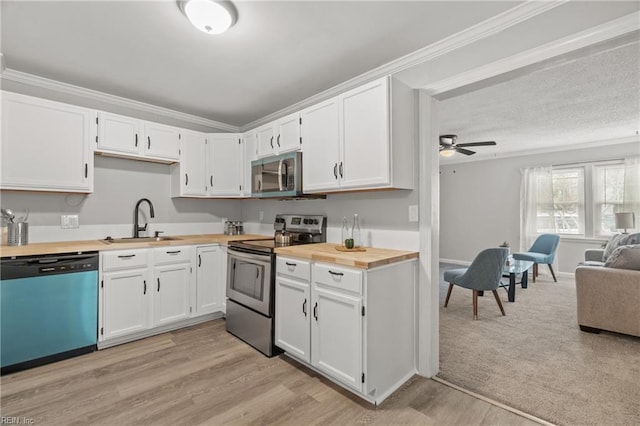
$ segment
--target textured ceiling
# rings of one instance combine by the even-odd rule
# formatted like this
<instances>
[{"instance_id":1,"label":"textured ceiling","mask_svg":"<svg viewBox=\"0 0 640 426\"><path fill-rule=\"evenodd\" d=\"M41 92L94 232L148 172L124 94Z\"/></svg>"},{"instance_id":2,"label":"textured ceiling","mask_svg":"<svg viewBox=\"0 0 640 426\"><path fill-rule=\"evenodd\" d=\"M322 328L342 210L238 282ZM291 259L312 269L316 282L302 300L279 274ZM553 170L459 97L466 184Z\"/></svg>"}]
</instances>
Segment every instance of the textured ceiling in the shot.
<instances>
[{"instance_id":1,"label":"textured ceiling","mask_svg":"<svg viewBox=\"0 0 640 426\"><path fill-rule=\"evenodd\" d=\"M241 126L299 101L498 14L522 2L504 1L487 2L377 1L332 2L328 1L235 2L239 21L227 33L217 36L206 35L192 27L174 1L3 1L2 6L2 51L8 68L172 109L229 124Z\"/></svg>"},{"instance_id":2,"label":"textured ceiling","mask_svg":"<svg viewBox=\"0 0 640 426\"><path fill-rule=\"evenodd\" d=\"M544 149L555 149L588 143L637 137L640 126L640 44L637 40L578 58L556 62L552 65L507 81L444 100L440 102L440 134L458 134L458 143L492 140L497 142L497 147L479 147L475 155L468 157L458 154L448 159L441 158L443 164L464 160L477 160L496 157L515 152Z\"/></svg>"}]
</instances>

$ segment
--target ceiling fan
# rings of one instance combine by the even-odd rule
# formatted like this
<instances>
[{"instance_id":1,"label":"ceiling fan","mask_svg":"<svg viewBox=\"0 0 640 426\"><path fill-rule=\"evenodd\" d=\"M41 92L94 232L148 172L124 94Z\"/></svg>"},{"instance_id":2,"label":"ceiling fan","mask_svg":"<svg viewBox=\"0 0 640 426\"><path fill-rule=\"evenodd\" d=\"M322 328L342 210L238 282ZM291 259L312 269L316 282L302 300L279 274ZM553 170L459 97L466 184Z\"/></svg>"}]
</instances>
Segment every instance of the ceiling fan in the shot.
<instances>
[{"instance_id":1,"label":"ceiling fan","mask_svg":"<svg viewBox=\"0 0 640 426\"><path fill-rule=\"evenodd\" d=\"M467 155L472 155L476 153L463 147L489 146L495 146L497 142L493 141L474 142L468 143L456 144L457 135L453 134L448 134L444 135L440 135L439 138L440 147L439 150L440 155L444 157L450 157L457 152Z\"/></svg>"}]
</instances>

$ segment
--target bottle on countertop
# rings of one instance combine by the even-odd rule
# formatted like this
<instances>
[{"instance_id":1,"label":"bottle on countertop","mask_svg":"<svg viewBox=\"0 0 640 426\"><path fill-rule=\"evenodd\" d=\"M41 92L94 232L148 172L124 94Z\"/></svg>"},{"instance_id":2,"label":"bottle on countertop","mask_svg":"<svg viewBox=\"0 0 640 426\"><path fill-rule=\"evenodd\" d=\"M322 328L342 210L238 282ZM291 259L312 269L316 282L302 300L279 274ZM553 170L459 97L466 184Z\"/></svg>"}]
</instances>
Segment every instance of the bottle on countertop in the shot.
<instances>
[{"instance_id":1,"label":"bottle on countertop","mask_svg":"<svg viewBox=\"0 0 640 426\"><path fill-rule=\"evenodd\" d=\"M355 248L360 247L362 246L362 242L360 226L359 221L358 214L354 214L353 219L352 231L353 247Z\"/></svg>"},{"instance_id":2,"label":"bottle on countertop","mask_svg":"<svg viewBox=\"0 0 640 426\"><path fill-rule=\"evenodd\" d=\"M348 238L351 238L350 234L349 225L346 217L347 216L343 217L343 221L341 235L341 245L346 247Z\"/></svg>"}]
</instances>

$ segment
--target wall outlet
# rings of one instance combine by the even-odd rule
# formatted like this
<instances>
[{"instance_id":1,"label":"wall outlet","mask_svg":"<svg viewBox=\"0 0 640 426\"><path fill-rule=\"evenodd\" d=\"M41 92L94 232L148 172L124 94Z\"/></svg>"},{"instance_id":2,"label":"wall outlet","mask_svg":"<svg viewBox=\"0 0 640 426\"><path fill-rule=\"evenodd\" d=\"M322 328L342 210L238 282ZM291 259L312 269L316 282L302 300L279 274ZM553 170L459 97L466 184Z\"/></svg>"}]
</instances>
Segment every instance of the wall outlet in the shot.
<instances>
[{"instance_id":1,"label":"wall outlet","mask_svg":"<svg viewBox=\"0 0 640 426\"><path fill-rule=\"evenodd\" d=\"M64 229L74 229L79 228L79 220L78 215L62 215L61 218L61 228Z\"/></svg>"},{"instance_id":2,"label":"wall outlet","mask_svg":"<svg viewBox=\"0 0 640 426\"><path fill-rule=\"evenodd\" d=\"M258 219L261 223L264 219L264 211L259 211L259 217Z\"/></svg>"},{"instance_id":3,"label":"wall outlet","mask_svg":"<svg viewBox=\"0 0 640 426\"><path fill-rule=\"evenodd\" d=\"M419 214L418 205L410 205L408 209L409 211L409 222L418 222L419 220Z\"/></svg>"}]
</instances>

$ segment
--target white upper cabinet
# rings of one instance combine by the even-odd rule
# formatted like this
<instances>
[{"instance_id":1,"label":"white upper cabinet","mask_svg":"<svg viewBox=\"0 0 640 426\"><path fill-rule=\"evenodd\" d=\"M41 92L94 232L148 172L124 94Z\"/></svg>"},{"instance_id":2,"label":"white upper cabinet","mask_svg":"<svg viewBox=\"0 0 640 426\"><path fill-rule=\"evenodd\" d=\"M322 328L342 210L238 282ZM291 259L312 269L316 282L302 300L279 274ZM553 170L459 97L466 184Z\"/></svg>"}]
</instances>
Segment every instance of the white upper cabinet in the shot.
<instances>
[{"instance_id":1,"label":"white upper cabinet","mask_svg":"<svg viewBox=\"0 0 640 426\"><path fill-rule=\"evenodd\" d=\"M173 165L177 170L172 170L172 191L178 191L177 195L190 196L206 196L208 189L206 165L207 147L207 143L206 134L193 131L183 130L180 146L180 160L179 165Z\"/></svg>"},{"instance_id":2,"label":"white upper cabinet","mask_svg":"<svg viewBox=\"0 0 640 426\"><path fill-rule=\"evenodd\" d=\"M301 130L304 148L303 155L303 184L305 192L322 191L332 189L338 189L340 185L339 174L340 143L338 99L336 97L301 111L301 117L303 124Z\"/></svg>"},{"instance_id":3,"label":"white upper cabinet","mask_svg":"<svg viewBox=\"0 0 640 426\"><path fill-rule=\"evenodd\" d=\"M251 131L243 134L243 141L244 157L242 161L243 176L242 189L242 196L250 198L252 190L251 186L252 182L252 173L251 162L257 158L257 137L255 131Z\"/></svg>"},{"instance_id":4,"label":"white upper cabinet","mask_svg":"<svg viewBox=\"0 0 640 426\"><path fill-rule=\"evenodd\" d=\"M308 192L330 192L345 190L400 188L413 189L415 153L415 111L413 90L398 81L386 77L369 83L302 111L302 141L304 149L303 164L303 191Z\"/></svg>"},{"instance_id":5,"label":"white upper cabinet","mask_svg":"<svg viewBox=\"0 0 640 426\"><path fill-rule=\"evenodd\" d=\"M170 126L105 112L98 112L96 121L97 127L96 150L98 154L110 155L143 160L165 162L171 163L179 160L179 143L181 138L180 129Z\"/></svg>"},{"instance_id":6,"label":"white upper cabinet","mask_svg":"<svg viewBox=\"0 0 640 426\"><path fill-rule=\"evenodd\" d=\"M5 189L89 193L93 191L93 158L91 148L91 142L94 137L92 125L95 113L88 109L9 92L2 91L2 118L1 175L0 188Z\"/></svg>"},{"instance_id":7,"label":"white upper cabinet","mask_svg":"<svg viewBox=\"0 0 640 426\"><path fill-rule=\"evenodd\" d=\"M144 122L144 136L145 138L143 146L145 156L163 159L175 160L179 160L179 150L180 130L174 127L152 122Z\"/></svg>"},{"instance_id":8,"label":"white upper cabinet","mask_svg":"<svg viewBox=\"0 0 640 426\"><path fill-rule=\"evenodd\" d=\"M299 150L301 147L300 130L300 113L296 112L273 122L262 126L256 129L258 152L258 158Z\"/></svg>"},{"instance_id":9,"label":"white upper cabinet","mask_svg":"<svg viewBox=\"0 0 640 426\"><path fill-rule=\"evenodd\" d=\"M243 157L242 134L234 133L226 134L210 134L208 146L209 148L209 162L208 166L209 172L209 184L210 186L209 195L216 196L231 196L236 197L241 195L242 191L242 161Z\"/></svg>"}]
</instances>

